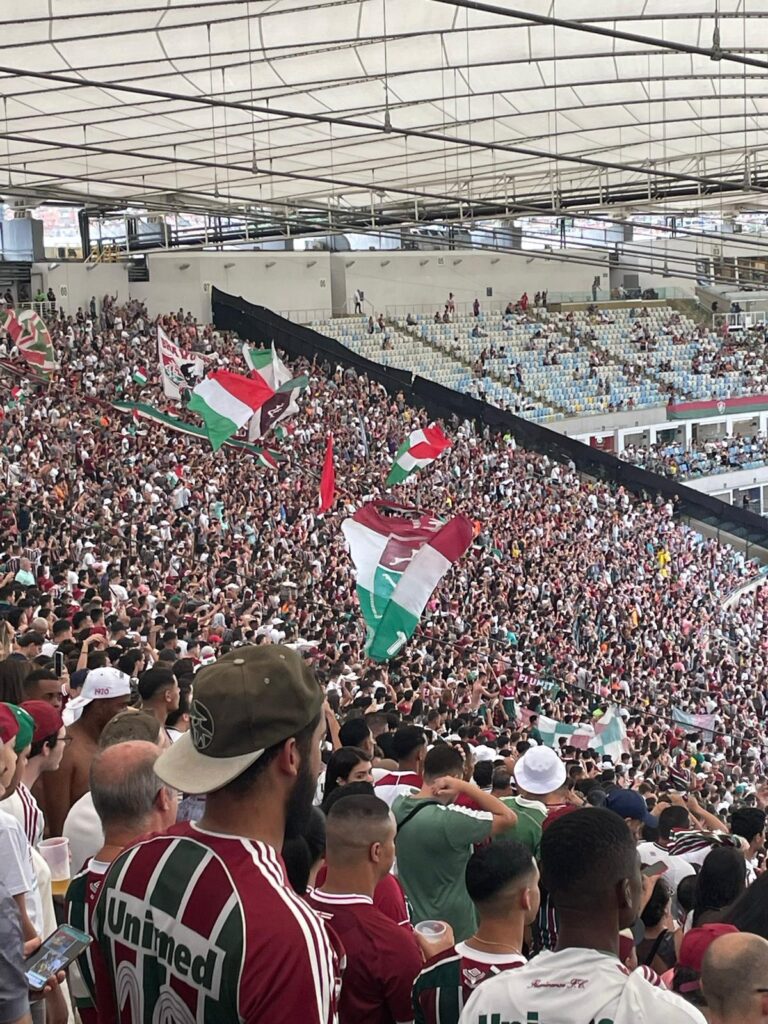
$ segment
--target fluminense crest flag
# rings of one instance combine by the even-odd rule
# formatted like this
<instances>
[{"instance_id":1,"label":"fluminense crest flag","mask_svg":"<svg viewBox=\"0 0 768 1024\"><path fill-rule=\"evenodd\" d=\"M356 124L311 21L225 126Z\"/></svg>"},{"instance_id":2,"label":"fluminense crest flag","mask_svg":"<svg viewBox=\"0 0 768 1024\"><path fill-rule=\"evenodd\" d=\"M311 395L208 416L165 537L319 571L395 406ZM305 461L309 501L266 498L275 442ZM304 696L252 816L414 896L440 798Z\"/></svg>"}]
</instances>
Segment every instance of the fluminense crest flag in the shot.
<instances>
[{"instance_id":1,"label":"fluminense crest flag","mask_svg":"<svg viewBox=\"0 0 768 1024\"><path fill-rule=\"evenodd\" d=\"M18 313L11 308L0 309L0 327L4 327L10 338L25 360L46 378L58 368L50 334L42 318L34 310L26 309Z\"/></svg>"},{"instance_id":2,"label":"fluminense crest flag","mask_svg":"<svg viewBox=\"0 0 768 1024\"><path fill-rule=\"evenodd\" d=\"M394 463L386 480L386 486L390 487L405 480L417 469L428 465L452 444L437 424L432 424L425 428L413 431L405 440L396 454Z\"/></svg>"},{"instance_id":3,"label":"fluminense crest flag","mask_svg":"<svg viewBox=\"0 0 768 1024\"><path fill-rule=\"evenodd\" d=\"M159 368L165 396L176 401L180 400L182 390L193 388L196 382L202 378L205 372L205 365L203 360L200 356L186 357L180 347L171 340L158 323L157 332L158 354Z\"/></svg>"},{"instance_id":4,"label":"fluminense crest flag","mask_svg":"<svg viewBox=\"0 0 768 1024\"><path fill-rule=\"evenodd\" d=\"M214 449L218 448L250 420L254 412L272 396L273 392L260 377L245 377L223 369L212 373L194 388L189 404L189 409L198 413L203 419L206 431Z\"/></svg>"},{"instance_id":5,"label":"fluminense crest flag","mask_svg":"<svg viewBox=\"0 0 768 1024\"><path fill-rule=\"evenodd\" d=\"M263 436L278 423L299 411L297 397L301 389L308 385L308 378L302 377L292 379L290 371L278 357L273 343L269 349L255 348L246 342L241 352L252 375L256 374L261 377L275 394L255 413L250 422L248 436L251 441Z\"/></svg>"},{"instance_id":6,"label":"fluminense crest flag","mask_svg":"<svg viewBox=\"0 0 768 1024\"><path fill-rule=\"evenodd\" d=\"M343 522L342 527L356 572L356 591L367 629L366 654L374 660L384 661L395 656L413 634L429 597L452 565L466 552L472 541L472 524L464 515L445 521L428 513L376 500L364 506Z\"/></svg>"}]
</instances>

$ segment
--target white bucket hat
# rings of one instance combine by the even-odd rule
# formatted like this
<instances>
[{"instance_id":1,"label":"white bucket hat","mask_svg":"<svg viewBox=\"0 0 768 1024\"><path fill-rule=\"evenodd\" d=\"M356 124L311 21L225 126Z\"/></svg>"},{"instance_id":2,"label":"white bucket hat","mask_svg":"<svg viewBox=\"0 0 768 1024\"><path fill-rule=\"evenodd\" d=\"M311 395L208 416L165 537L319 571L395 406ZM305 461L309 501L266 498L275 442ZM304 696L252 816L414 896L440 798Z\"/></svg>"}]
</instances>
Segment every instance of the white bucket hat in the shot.
<instances>
[{"instance_id":1,"label":"white bucket hat","mask_svg":"<svg viewBox=\"0 0 768 1024\"><path fill-rule=\"evenodd\" d=\"M532 794L545 795L555 791L564 784L566 777L565 765L552 748L544 746L535 746L526 751L515 765L514 770L515 781L521 789Z\"/></svg>"}]
</instances>

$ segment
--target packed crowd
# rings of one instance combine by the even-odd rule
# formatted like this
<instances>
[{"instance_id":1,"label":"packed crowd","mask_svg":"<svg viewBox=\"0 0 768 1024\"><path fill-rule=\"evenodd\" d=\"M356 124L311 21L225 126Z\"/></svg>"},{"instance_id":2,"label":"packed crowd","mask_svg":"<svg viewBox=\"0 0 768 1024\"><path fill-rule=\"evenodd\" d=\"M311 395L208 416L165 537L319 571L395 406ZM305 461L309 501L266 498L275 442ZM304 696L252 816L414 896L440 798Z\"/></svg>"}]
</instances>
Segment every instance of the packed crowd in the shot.
<instances>
[{"instance_id":1,"label":"packed crowd","mask_svg":"<svg viewBox=\"0 0 768 1024\"><path fill-rule=\"evenodd\" d=\"M658 474L680 479L704 476L764 465L768 456L768 439L761 433L749 436L715 437L686 444L682 442L663 442L641 446L629 445L619 453L619 457Z\"/></svg>"},{"instance_id":2,"label":"packed crowd","mask_svg":"<svg viewBox=\"0 0 768 1024\"><path fill-rule=\"evenodd\" d=\"M392 664L369 663L340 521L364 501L378 495L403 434L428 421L422 413L351 370L299 360L290 368L311 380L273 470L244 454L117 411L109 403L118 397L166 408L155 367L153 326L140 303L119 307L108 296L101 305L49 323L61 369L50 384L36 385L10 345L0 342L5 374L0 461L5 487L0 507L0 787L0 894L2 913L0 1022L26 1020L29 989L19 961L56 927L50 864L66 838L74 877L65 893L69 922L95 939L65 978L49 957L32 1001L33 1019L64 1022L75 1004L84 1024L142 1020L150 1010L169 1020L449 1021L476 1023L527 1018L698 1021L704 1001L711 1021L756 1020L768 1002L746 968L765 971L763 856L767 776L768 587L749 590L726 610L723 600L758 571L737 552L678 523L673 505L580 479L576 471L460 422L444 425L454 444L422 477L395 489L393 497L445 516L463 512L476 523L473 547L434 591L415 637ZM180 312L161 319L168 336L214 365L245 371L237 340ZM562 738L556 750L540 744L546 726L590 723L613 708L627 737L609 761ZM329 515L316 516L319 469L328 431L334 433L339 499ZM737 960L746 980L737 992L723 982ZM565 977L584 981L563 994ZM643 883L640 860L655 869Z\"/></svg>"}]
</instances>

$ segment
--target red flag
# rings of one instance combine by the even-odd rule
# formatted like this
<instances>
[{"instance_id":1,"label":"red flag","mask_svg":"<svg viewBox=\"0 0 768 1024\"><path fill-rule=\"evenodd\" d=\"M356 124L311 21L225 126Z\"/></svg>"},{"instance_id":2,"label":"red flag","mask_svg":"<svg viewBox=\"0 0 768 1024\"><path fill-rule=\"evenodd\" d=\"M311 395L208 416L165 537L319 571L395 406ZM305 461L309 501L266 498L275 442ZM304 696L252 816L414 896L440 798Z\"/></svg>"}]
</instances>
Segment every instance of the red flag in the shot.
<instances>
[{"instance_id":1,"label":"red flag","mask_svg":"<svg viewBox=\"0 0 768 1024\"><path fill-rule=\"evenodd\" d=\"M333 435L329 434L327 439L326 450L323 469L320 483L319 506L319 513L324 513L332 506L335 496L335 475L333 459Z\"/></svg>"}]
</instances>

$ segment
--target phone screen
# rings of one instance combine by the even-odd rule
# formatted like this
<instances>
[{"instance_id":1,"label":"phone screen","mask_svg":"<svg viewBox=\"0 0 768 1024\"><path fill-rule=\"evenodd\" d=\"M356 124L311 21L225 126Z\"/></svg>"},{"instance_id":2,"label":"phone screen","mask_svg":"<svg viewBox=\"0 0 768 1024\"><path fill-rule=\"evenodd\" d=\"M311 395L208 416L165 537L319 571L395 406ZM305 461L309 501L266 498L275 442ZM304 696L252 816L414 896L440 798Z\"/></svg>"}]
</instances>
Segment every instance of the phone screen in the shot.
<instances>
[{"instance_id":1,"label":"phone screen","mask_svg":"<svg viewBox=\"0 0 768 1024\"><path fill-rule=\"evenodd\" d=\"M91 937L85 933L66 925L62 925L46 939L25 963L25 975L30 988L34 990L42 990L48 979L67 967L92 941Z\"/></svg>"},{"instance_id":2,"label":"phone screen","mask_svg":"<svg viewBox=\"0 0 768 1024\"><path fill-rule=\"evenodd\" d=\"M54 670L57 678L61 678L64 665L64 654L60 651L56 651L54 654Z\"/></svg>"}]
</instances>

